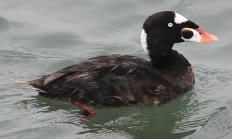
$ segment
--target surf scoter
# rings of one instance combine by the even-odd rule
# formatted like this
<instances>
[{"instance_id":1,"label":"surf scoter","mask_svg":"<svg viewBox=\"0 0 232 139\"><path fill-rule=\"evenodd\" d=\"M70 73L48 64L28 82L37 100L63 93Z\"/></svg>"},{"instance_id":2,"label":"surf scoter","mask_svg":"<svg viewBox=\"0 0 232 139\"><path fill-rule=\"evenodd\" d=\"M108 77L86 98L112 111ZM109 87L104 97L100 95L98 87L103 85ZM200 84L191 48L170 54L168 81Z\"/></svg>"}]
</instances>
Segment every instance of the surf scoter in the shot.
<instances>
[{"instance_id":1,"label":"surf scoter","mask_svg":"<svg viewBox=\"0 0 232 139\"><path fill-rule=\"evenodd\" d=\"M143 25L143 29L141 35L141 45L148 54L150 61L144 59L136 56L122 55L117 54L113 55L95 57L75 65L69 66L56 72L31 81L18 82L38 91L41 96L69 101L81 108L87 118L92 116L96 113L94 111L85 107L82 103L94 105L117 106L140 103L151 105L159 105L167 102L173 99L191 89L194 85L194 73L190 63L188 61L183 55L172 49L174 43L178 43L187 41L198 42L208 42L217 40L217 37L209 34L198 26L198 25L179 14L172 11L164 11L153 14L146 19Z\"/></svg>"}]
</instances>

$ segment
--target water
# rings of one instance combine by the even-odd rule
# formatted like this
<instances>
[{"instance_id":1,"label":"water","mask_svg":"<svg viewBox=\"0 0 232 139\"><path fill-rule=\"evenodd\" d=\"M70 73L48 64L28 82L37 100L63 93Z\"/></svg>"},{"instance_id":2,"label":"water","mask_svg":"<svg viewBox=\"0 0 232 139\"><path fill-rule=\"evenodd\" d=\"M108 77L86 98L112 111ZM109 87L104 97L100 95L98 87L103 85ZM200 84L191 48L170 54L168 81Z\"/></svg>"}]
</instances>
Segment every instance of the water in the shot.
<instances>
[{"instance_id":1,"label":"water","mask_svg":"<svg viewBox=\"0 0 232 139\"><path fill-rule=\"evenodd\" d=\"M231 22L232 2L223 0L219 1L206 0L202 1L196 0L158 1L146 0L148 1L128 0L109 1L105 0L99 1L62 0L58 1L54 0L47 1L43 0L9 0L5 1L1 0L0 5L0 71L1 78L0 87L0 138L15 139L21 138L25 139L54 138L60 139L65 138L91 138L108 139L112 138L129 139L141 139L145 138L158 139L200 138L209 139L232 138L231 110L232 68L231 63L232 41ZM173 46L188 59L194 68L196 79L196 84L192 90L172 101L159 107L138 105L127 107L109 107L97 108L91 107L98 113L88 121L79 121L77 115L80 110L75 106L67 102L43 98L34 91L24 89L9 81L17 79L25 80L34 79L41 75L56 71L66 66L80 62L88 58L100 55L119 54L126 54L139 56L147 59L147 55L143 52L139 38L144 20L153 13L165 10L172 10L181 14L195 22L210 33L215 35L219 38L218 42L205 44L189 43L178 44Z\"/></svg>"}]
</instances>

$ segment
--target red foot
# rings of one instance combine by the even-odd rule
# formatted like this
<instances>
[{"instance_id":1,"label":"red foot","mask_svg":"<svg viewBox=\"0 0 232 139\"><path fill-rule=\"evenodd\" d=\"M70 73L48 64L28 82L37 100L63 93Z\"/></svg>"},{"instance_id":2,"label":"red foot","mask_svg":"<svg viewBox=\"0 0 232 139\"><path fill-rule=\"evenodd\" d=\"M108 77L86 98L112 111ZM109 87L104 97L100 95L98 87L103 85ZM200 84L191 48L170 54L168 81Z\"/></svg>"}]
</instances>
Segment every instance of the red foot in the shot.
<instances>
[{"instance_id":1,"label":"red foot","mask_svg":"<svg viewBox=\"0 0 232 139\"><path fill-rule=\"evenodd\" d=\"M93 116L94 116L95 113L96 112L88 108L83 105L78 101L76 101L73 103L79 107L79 108L83 110L83 113L82 114L86 117L84 118L88 119Z\"/></svg>"}]
</instances>

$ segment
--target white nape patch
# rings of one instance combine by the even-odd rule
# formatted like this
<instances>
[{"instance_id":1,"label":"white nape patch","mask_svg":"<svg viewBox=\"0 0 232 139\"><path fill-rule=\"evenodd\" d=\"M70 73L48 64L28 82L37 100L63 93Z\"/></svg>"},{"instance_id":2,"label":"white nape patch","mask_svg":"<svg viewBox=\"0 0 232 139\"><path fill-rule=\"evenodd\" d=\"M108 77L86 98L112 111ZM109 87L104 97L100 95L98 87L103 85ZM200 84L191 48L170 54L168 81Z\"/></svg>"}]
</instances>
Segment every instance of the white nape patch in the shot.
<instances>
[{"instance_id":1,"label":"white nape patch","mask_svg":"<svg viewBox=\"0 0 232 139\"><path fill-rule=\"evenodd\" d=\"M195 31L197 30L191 29L189 27L189 31L190 29L193 33L193 35L190 39L186 39L182 37L181 38L185 41L196 42L200 42L202 37L201 36L199 33L200 32Z\"/></svg>"},{"instance_id":2,"label":"white nape patch","mask_svg":"<svg viewBox=\"0 0 232 139\"><path fill-rule=\"evenodd\" d=\"M176 24L180 24L188 21L188 19L187 19L183 16L177 13L175 13L174 21Z\"/></svg>"},{"instance_id":3,"label":"white nape patch","mask_svg":"<svg viewBox=\"0 0 232 139\"><path fill-rule=\"evenodd\" d=\"M143 48L146 53L148 53L147 44L147 35L145 31L144 32L144 28L141 33L141 43Z\"/></svg>"}]
</instances>

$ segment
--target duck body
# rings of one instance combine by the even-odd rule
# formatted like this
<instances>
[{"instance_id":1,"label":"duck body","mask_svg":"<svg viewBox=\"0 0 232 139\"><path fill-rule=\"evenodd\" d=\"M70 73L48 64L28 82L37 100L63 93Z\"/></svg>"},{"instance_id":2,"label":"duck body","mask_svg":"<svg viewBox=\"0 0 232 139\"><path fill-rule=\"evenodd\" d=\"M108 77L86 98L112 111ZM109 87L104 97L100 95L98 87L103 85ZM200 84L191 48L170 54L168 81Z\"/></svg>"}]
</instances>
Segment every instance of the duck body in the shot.
<instances>
[{"instance_id":1,"label":"duck body","mask_svg":"<svg viewBox=\"0 0 232 139\"><path fill-rule=\"evenodd\" d=\"M159 105L167 102L175 98L179 95L191 89L195 83L193 70L189 62L183 55L172 49L174 44L187 41L198 42L208 42L216 40L218 39L214 36L209 34L198 26L198 25L177 13L170 11L166 11L162 12L156 13L147 18L144 23L141 35L141 43L144 49L147 53L150 59L150 61L135 56L121 55L99 56L100 57L91 58L81 63L64 68L52 74L46 75L38 79L24 82L23 84L38 91L40 95L45 97L71 101L74 104L80 107L88 117L92 116L95 112L85 107L82 103L97 105L117 106L131 104L139 103L155 105Z\"/></svg>"},{"instance_id":2,"label":"duck body","mask_svg":"<svg viewBox=\"0 0 232 139\"><path fill-rule=\"evenodd\" d=\"M101 56L89 59L81 63L67 67L50 75L46 75L41 78L36 80L28 81L27 83L36 88L40 88L39 94L45 97L71 101L72 102L79 101L83 103L98 105L111 105L115 106L129 104L139 103L157 105L162 104L191 89L194 84L194 75L191 67L185 58L180 55L180 61L176 61L177 65L174 65L167 70L153 68L150 62L144 59L138 57L126 55L112 55L108 56ZM178 64L185 63L186 67L180 71Z\"/></svg>"}]
</instances>

